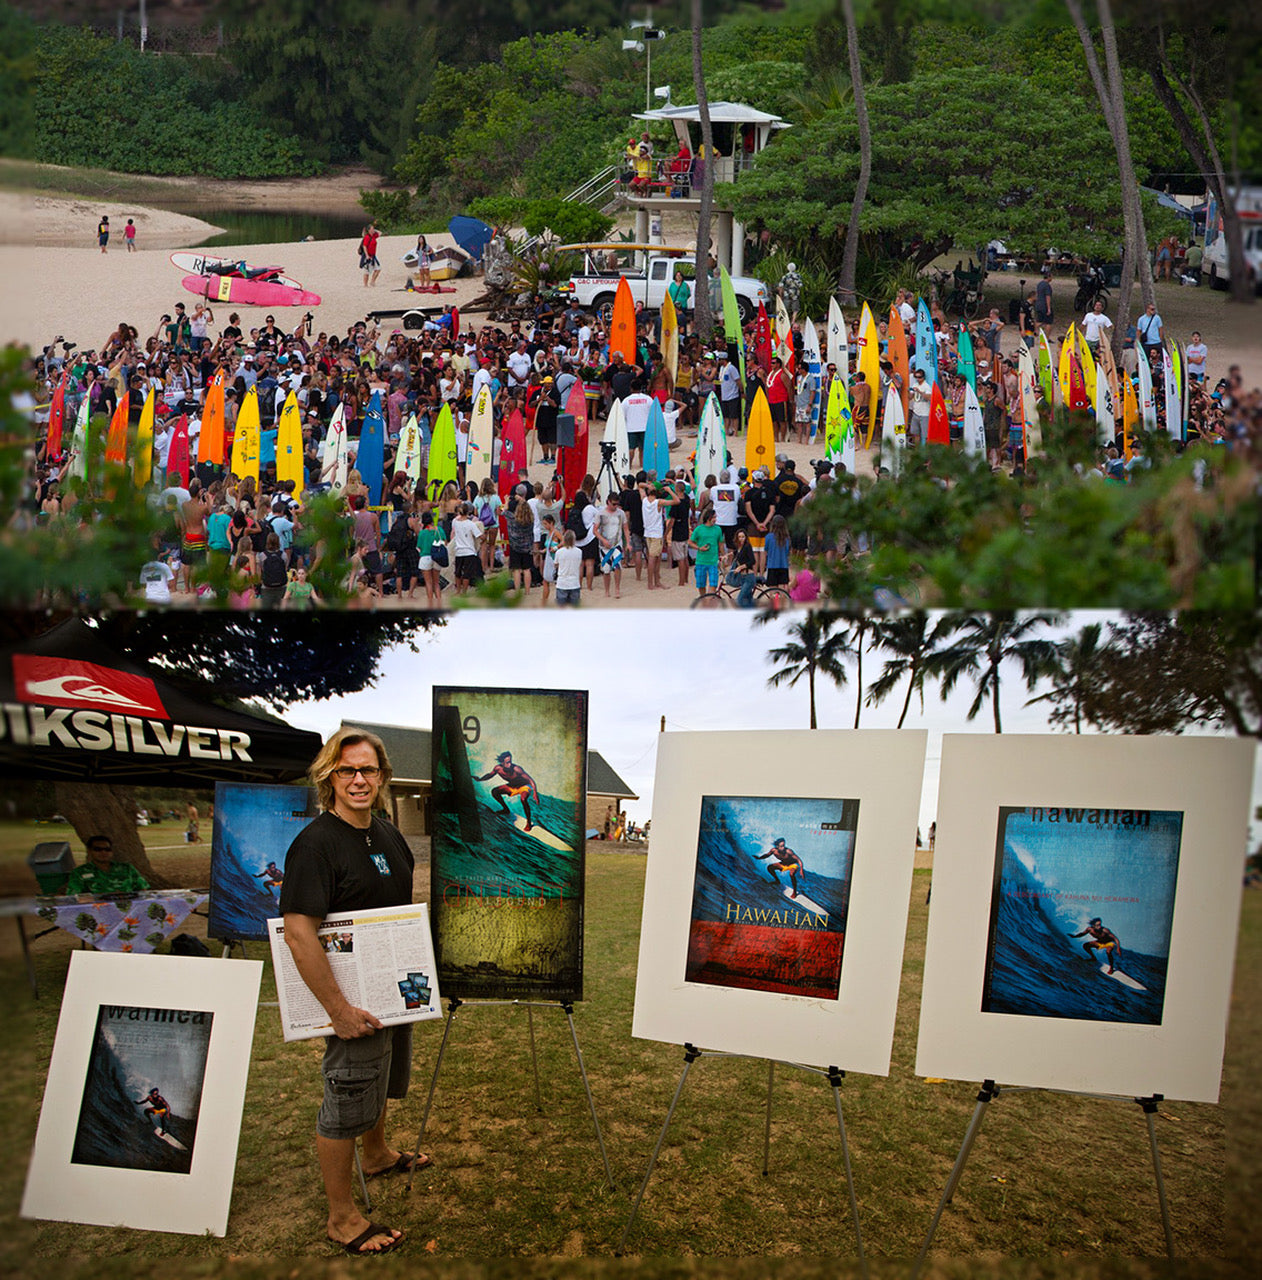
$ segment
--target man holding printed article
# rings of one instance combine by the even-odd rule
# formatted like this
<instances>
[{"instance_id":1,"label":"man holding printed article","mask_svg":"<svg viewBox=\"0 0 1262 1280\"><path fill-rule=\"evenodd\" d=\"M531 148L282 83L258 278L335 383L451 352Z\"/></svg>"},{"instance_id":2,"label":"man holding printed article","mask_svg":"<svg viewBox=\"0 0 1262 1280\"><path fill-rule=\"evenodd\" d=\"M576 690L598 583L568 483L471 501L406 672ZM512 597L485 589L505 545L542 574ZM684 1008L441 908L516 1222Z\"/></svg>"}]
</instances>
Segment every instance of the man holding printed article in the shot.
<instances>
[{"instance_id":1,"label":"man holding printed article","mask_svg":"<svg viewBox=\"0 0 1262 1280\"><path fill-rule=\"evenodd\" d=\"M287 854L280 901L285 941L302 981L327 1012L332 1029L323 1059L324 1099L316 1121L317 1151L329 1206L327 1236L353 1255L387 1253L403 1239L401 1232L369 1222L352 1201L352 1181L355 1139L362 1135L365 1176L410 1171L413 1158L390 1147L385 1140L386 1099L406 1096L411 1060L411 1024L385 1027L376 1015L351 1003L339 988L319 926L330 915L406 905L412 901L413 856L400 831L372 811L393 775L382 741L370 733L344 728L330 738L312 765L310 776L316 787L322 813L296 837ZM429 1165L430 1157L420 1155L415 1166Z\"/></svg>"}]
</instances>

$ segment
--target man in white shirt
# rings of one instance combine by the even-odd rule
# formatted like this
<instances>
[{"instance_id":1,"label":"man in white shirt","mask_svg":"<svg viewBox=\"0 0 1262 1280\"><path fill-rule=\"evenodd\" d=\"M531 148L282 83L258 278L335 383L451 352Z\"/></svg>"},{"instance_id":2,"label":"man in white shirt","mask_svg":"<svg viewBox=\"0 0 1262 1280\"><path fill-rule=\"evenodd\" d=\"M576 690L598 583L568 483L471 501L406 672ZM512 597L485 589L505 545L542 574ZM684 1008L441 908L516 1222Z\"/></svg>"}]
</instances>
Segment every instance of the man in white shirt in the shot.
<instances>
[{"instance_id":1,"label":"man in white shirt","mask_svg":"<svg viewBox=\"0 0 1262 1280\"><path fill-rule=\"evenodd\" d=\"M165 558L145 563L140 570L139 579L144 588L144 594L146 602L168 604L171 600L170 582L174 579L175 575Z\"/></svg>"},{"instance_id":2,"label":"man in white shirt","mask_svg":"<svg viewBox=\"0 0 1262 1280\"><path fill-rule=\"evenodd\" d=\"M520 388L524 390L533 364L527 352L525 339L518 340L516 349L509 355L506 362L509 376L508 389Z\"/></svg>"},{"instance_id":3,"label":"man in white shirt","mask_svg":"<svg viewBox=\"0 0 1262 1280\"><path fill-rule=\"evenodd\" d=\"M719 385L721 409L726 433L729 437L739 434L741 420L740 401L741 389L740 372L738 366L730 360L727 351L718 354L720 364Z\"/></svg>"},{"instance_id":4,"label":"man in white shirt","mask_svg":"<svg viewBox=\"0 0 1262 1280\"><path fill-rule=\"evenodd\" d=\"M641 494L642 512L645 534L648 589L662 589L660 575L665 525L663 505L657 496L654 486L645 481L638 484Z\"/></svg>"},{"instance_id":5,"label":"man in white shirt","mask_svg":"<svg viewBox=\"0 0 1262 1280\"><path fill-rule=\"evenodd\" d=\"M628 441L628 451L632 466L643 466L644 440L652 398L644 392L642 379L636 379L635 388L622 402Z\"/></svg>"},{"instance_id":6,"label":"man in white shirt","mask_svg":"<svg viewBox=\"0 0 1262 1280\"><path fill-rule=\"evenodd\" d=\"M1081 325L1085 340L1093 355L1097 353L1101 341L1110 341L1114 322L1104 313L1104 305L1102 300L1097 299L1094 303L1091 311L1084 316Z\"/></svg>"},{"instance_id":7,"label":"man in white shirt","mask_svg":"<svg viewBox=\"0 0 1262 1280\"><path fill-rule=\"evenodd\" d=\"M716 523L722 529L727 549L732 550L739 516L740 496L739 486L731 482L731 472L724 468L719 474L719 483L711 489L710 496L716 512Z\"/></svg>"}]
</instances>

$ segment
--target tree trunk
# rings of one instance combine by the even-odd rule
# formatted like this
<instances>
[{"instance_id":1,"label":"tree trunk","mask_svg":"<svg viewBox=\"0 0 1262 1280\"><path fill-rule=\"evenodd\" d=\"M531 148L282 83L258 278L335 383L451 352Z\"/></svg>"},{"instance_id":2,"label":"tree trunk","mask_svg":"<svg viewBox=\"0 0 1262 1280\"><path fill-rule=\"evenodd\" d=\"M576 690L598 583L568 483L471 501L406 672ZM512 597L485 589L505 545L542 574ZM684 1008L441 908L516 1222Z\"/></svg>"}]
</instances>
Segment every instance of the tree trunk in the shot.
<instances>
[{"instance_id":1,"label":"tree trunk","mask_svg":"<svg viewBox=\"0 0 1262 1280\"><path fill-rule=\"evenodd\" d=\"M1123 265L1116 320L1113 330L1113 349L1119 365L1131 310L1131 297L1137 269L1141 280L1141 292L1145 306L1153 296L1151 273L1147 260L1147 248L1139 193L1134 177L1111 11L1107 0L1098 0L1106 62L1110 79L1106 82L1079 0L1064 0L1083 46L1087 67L1117 154L1124 223Z\"/></svg>"},{"instance_id":2,"label":"tree trunk","mask_svg":"<svg viewBox=\"0 0 1262 1280\"><path fill-rule=\"evenodd\" d=\"M814 731L817 727L816 704L815 681L815 668L813 664L808 667L808 681L810 708L810 728Z\"/></svg>"},{"instance_id":3,"label":"tree trunk","mask_svg":"<svg viewBox=\"0 0 1262 1280\"><path fill-rule=\"evenodd\" d=\"M1174 74L1168 62L1163 33L1159 44L1149 52L1149 75L1158 97L1166 108L1186 149L1215 196L1223 223L1222 233L1227 243L1231 301L1255 303L1255 294L1249 283L1243 248L1242 225L1205 109L1187 82L1176 79L1196 112L1204 139L1204 145L1167 77L1167 71Z\"/></svg>"},{"instance_id":4,"label":"tree trunk","mask_svg":"<svg viewBox=\"0 0 1262 1280\"><path fill-rule=\"evenodd\" d=\"M843 259L839 285L840 300L843 305L854 306L856 299L855 291L859 234L859 225L870 177L872 160L870 128L865 97L853 0L841 0L846 27L850 75L860 141L860 170L854 191L843 251Z\"/></svg>"},{"instance_id":5,"label":"tree trunk","mask_svg":"<svg viewBox=\"0 0 1262 1280\"><path fill-rule=\"evenodd\" d=\"M136 821L137 809L135 787L104 784L57 781L54 792L57 808L66 818L85 845L92 835L105 835L112 841L114 860L132 864L154 888L172 887L154 871L140 837Z\"/></svg>"},{"instance_id":6,"label":"tree trunk","mask_svg":"<svg viewBox=\"0 0 1262 1280\"><path fill-rule=\"evenodd\" d=\"M899 720L896 727L902 729L910 704L910 699L915 687L917 670L914 662L911 668L908 687Z\"/></svg>"},{"instance_id":7,"label":"tree trunk","mask_svg":"<svg viewBox=\"0 0 1262 1280\"><path fill-rule=\"evenodd\" d=\"M857 665L857 680L856 709L854 723L854 728L859 729L860 721L863 693L863 667L862 663L863 647L867 625L866 617L860 622L856 647Z\"/></svg>"},{"instance_id":8,"label":"tree trunk","mask_svg":"<svg viewBox=\"0 0 1262 1280\"><path fill-rule=\"evenodd\" d=\"M692 71L700 118L701 136L704 159L697 231L693 301L694 310L693 329L705 346L710 342L713 328L713 316L710 299L710 274L708 260L710 246L715 162L712 130L702 57L702 0L692 0L691 9L692 41Z\"/></svg>"}]
</instances>

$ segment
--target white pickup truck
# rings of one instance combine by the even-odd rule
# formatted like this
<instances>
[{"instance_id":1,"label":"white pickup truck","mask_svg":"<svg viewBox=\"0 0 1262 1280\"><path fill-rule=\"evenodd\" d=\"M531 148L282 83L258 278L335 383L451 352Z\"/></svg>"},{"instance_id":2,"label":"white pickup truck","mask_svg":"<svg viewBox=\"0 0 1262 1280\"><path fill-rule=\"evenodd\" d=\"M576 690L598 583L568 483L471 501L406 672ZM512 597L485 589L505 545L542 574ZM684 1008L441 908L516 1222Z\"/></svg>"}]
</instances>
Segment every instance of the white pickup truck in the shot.
<instances>
[{"instance_id":1,"label":"white pickup truck","mask_svg":"<svg viewBox=\"0 0 1262 1280\"><path fill-rule=\"evenodd\" d=\"M558 286L565 293L574 298L582 309L597 314L603 322L608 323L620 278L627 278L634 300L648 310L659 309L677 270L682 270L691 287L694 273L693 250L675 249L660 245L608 243L559 246L562 251L583 252L583 270ZM737 276L732 278L742 324L747 324L756 316L759 304L768 305L769 293L764 283L753 277ZM712 309L721 318L720 283L717 273L710 280Z\"/></svg>"}]
</instances>

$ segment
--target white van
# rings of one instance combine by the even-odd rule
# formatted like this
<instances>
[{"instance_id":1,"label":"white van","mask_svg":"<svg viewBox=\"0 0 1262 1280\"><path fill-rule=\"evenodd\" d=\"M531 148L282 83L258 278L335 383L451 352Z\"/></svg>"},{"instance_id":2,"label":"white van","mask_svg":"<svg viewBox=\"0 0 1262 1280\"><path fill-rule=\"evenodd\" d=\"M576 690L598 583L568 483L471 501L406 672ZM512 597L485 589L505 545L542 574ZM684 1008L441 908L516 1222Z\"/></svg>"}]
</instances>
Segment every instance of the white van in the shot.
<instances>
[{"instance_id":1,"label":"white van","mask_svg":"<svg viewBox=\"0 0 1262 1280\"><path fill-rule=\"evenodd\" d=\"M1235 197L1242 224L1242 239L1249 280L1255 291L1262 293L1262 188L1243 188ZM1230 276L1226 240L1223 234L1216 199L1211 195L1208 201L1206 221L1206 240L1201 272L1212 288L1226 290Z\"/></svg>"}]
</instances>

